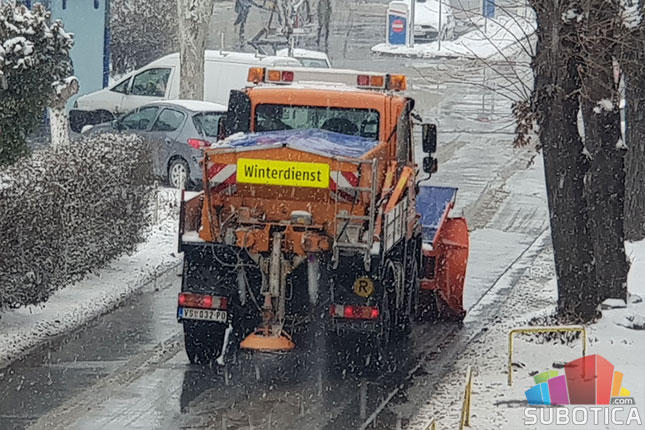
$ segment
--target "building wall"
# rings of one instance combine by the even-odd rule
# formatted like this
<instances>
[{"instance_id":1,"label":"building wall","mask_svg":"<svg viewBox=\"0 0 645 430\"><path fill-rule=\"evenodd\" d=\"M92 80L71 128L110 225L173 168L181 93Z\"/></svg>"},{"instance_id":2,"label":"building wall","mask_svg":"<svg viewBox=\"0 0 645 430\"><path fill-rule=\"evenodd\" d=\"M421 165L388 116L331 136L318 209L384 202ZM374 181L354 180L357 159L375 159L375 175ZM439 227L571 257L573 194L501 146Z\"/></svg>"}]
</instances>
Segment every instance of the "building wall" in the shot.
<instances>
[{"instance_id":1,"label":"building wall","mask_svg":"<svg viewBox=\"0 0 645 430\"><path fill-rule=\"evenodd\" d=\"M109 0L39 0L44 6L51 10L53 19L61 19L67 32L74 34L74 45L71 51L71 57L74 68L74 75L79 79L80 87L79 94L69 100L68 108L71 107L76 97L93 92L106 86L109 73L109 35L106 25L106 18L109 13ZM22 0L28 7L37 2L34 0Z\"/></svg>"},{"instance_id":2,"label":"building wall","mask_svg":"<svg viewBox=\"0 0 645 430\"><path fill-rule=\"evenodd\" d=\"M106 10L109 0L49 0L49 6L52 12L52 17L63 21L66 31L74 34L74 46L71 53L75 76L79 79L80 87L78 95L70 100L70 106L77 96L90 93L104 87L104 48L105 38Z\"/></svg>"}]
</instances>

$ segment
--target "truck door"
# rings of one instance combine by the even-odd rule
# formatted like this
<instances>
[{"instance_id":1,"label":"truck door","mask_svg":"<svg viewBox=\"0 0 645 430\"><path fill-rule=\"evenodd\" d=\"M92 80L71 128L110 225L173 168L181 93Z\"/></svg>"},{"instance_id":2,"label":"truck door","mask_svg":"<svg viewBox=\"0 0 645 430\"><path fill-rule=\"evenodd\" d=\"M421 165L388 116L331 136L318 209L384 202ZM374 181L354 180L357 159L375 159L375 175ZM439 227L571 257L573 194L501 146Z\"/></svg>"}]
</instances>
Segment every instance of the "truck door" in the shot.
<instances>
[{"instance_id":1,"label":"truck door","mask_svg":"<svg viewBox=\"0 0 645 430\"><path fill-rule=\"evenodd\" d=\"M133 76L128 93L123 97L119 111L126 112L148 103L160 100L167 99L170 91L170 79L174 69L170 67L161 67L159 68L153 68L145 70Z\"/></svg>"}]
</instances>

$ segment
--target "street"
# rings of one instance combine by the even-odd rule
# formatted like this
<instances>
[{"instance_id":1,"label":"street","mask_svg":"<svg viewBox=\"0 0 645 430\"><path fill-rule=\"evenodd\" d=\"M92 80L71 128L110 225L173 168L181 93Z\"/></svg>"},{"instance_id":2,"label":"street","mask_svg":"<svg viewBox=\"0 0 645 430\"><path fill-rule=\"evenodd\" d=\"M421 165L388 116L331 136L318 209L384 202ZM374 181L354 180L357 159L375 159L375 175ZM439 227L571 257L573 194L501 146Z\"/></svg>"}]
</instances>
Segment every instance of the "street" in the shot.
<instances>
[{"instance_id":1,"label":"street","mask_svg":"<svg viewBox=\"0 0 645 430\"><path fill-rule=\"evenodd\" d=\"M280 356L241 356L236 363L213 369L190 365L183 349L182 326L175 321L176 301L181 281L174 267L124 305L77 331L55 340L0 371L0 429L36 429L314 429L369 428L387 429L404 427L416 411L410 407L407 415L390 408L390 404L406 404L407 391L420 379L436 384L449 369L448 364L482 331L499 310L498 302L484 300L491 290L502 296L507 293L497 282L505 274L516 280L522 274L521 269L547 247L548 219L542 167L538 159L532 166L533 148L513 149L514 125L510 102L528 94L531 75L527 58L518 54L516 63L483 64L462 60L419 60L372 56L370 47L384 39L385 3L359 2L336 2L329 54L334 67L340 67L405 73L409 80L409 95L416 100L416 110L424 119L437 121L439 133L439 172L429 181L433 185L458 186L456 214L466 216L471 232L470 257L466 283L465 306L470 313L462 326L448 323L416 324L409 339L391 351L389 372L382 374L366 373L359 353L344 371L333 368L334 358L319 339L297 346L293 353ZM235 43L233 3L219 3L207 49L231 48ZM251 16L248 32L258 25L257 17ZM342 345L349 353L356 348L354 344ZM417 160L423 155L418 147Z\"/></svg>"}]
</instances>

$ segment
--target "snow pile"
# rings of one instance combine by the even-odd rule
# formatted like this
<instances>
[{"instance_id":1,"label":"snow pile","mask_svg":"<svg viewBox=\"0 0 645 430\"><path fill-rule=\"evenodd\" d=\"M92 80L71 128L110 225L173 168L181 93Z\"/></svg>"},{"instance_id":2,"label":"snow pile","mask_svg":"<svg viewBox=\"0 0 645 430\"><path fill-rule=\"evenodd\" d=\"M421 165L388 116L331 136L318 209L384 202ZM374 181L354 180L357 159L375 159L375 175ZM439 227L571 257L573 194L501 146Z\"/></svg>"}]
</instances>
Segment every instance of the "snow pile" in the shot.
<instances>
[{"instance_id":1,"label":"snow pile","mask_svg":"<svg viewBox=\"0 0 645 430\"><path fill-rule=\"evenodd\" d=\"M479 18L472 21L477 27L477 29L463 35L454 41L442 41L440 49L437 41L426 44L417 44L413 47L397 46L386 44L380 44L372 47L372 52L381 54L400 55L426 58L447 57L452 57L478 59L490 59L498 56L505 57L508 50L519 44L526 44L531 35L535 32L536 24L534 20L518 17L501 17L494 19Z\"/></svg>"},{"instance_id":2,"label":"snow pile","mask_svg":"<svg viewBox=\"0 0 645 430\"><path fill-rule=\"evenodd\" d=\"M109 134L82 139L69 146L40 151L6 169L5 175L11 179L10 186L0 187L0 236L4 239L0 248L0 310L45 302L52 292L117 257L132 250L143 240L145 229L151 222L150 210L154 198L151 153L139 138L132 136L118 136Z\"/></svg>"},{"instance_id":3,"label":"snow pile","mask_svg":"<svg viewBox=\"0 0 645 430\"><path fill-rule=\"evenodd\" d=\"M633 29L637 28L640 24L642 18L640 14L640 2L637 1L635 2L623 0L621 2L622 9L621 14L621 18L625 27L629 29Z\"/></svg>"}]
</instances>

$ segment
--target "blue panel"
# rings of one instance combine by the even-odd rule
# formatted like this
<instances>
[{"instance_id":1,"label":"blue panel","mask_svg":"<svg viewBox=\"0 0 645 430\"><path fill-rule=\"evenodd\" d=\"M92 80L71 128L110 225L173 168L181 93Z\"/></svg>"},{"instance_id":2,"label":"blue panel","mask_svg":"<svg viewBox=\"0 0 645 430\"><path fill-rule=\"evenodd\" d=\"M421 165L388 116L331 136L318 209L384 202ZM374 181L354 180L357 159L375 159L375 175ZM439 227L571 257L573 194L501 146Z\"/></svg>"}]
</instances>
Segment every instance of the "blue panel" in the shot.
<instances>
[{"instance_id":1,"label":"blue panel","mask_svg":"<svg viewBox=\"0 0 645 430\"><path fill-rule=\"evenodd\" d=\"M104 37L103 67L103 88L107 87L109 83L110 71L110 40L111 36L110 17L110 0L105 0L105 14Z\"/></svg>"},{"instance_id":2,"label":"blue panel","mask_svg":"<svg viewBox=\"0 0 645 430\"><path fill-rule=\"evenodd\" d=\"M407 42L407 28L408 26L406 17L400 15L390 14L388 17L388 43L394 45L405 45Z\"/></svg>"},{"instance_id":3,"label":"blue panel","mask_svg":"<svg viewBox=\"0 0 645 430\"><path fill-rule=\"evenodd\" d=\"M549 390L548 383L545 382L534 386L525 392L526 397L529 405L550 405L551 403Z\"/></svg>"},{"instance_id":4,"label":"blue panel","mask_svg":"<svg viewBox=\"0 0 645 430\"><path fill-rule=\"evenodd\" d=\"M483 15L484 17L493 18L495 17L495 0L483 0Z\"/></svg>"},{"instance_id":5,"label":"blue panel","mask_svg":"<svg viewBox=\"0 0 645 430\"><path fill-rule=\"evenodd\" d=\"M308 130L293 130L253 133L232 139L227 142L229 146L236 147L271 146L287 146L296 149L324 153L332 156L353 157L357 158L363 155L371 149L378 145L377 141L357 136L353 136L317 129L310 129Z\"/></svg>"},{"instance_id":6,"label":"blue panel","mask_svg":"<svg viewBox=\"0 0 645 430\"><path fill-rule=\"evenodd\" d=\"M67 32L74 34L74 45L71 51L71 56L74 68L74 74L79 80L80 87L78 95L70 99L68 103L68 109L79 95L87 94L103 88L104 79L105 47L106 0L100 0L96 9L94 1L84 0L51 0L52 19L61 19Z\"/></svg>"},{"instance_id":7,"label":"blue panel","mask_svg":"<svg viewBox=\"0 0 645 430\"><path fill-rule=\"evenodd\" d=\"M421 219L423 238L424 242L434 244L435 238L445 214L449 209L450 204L455 200L457 189L448 187L420 186L419 192L416 199L417 212L421 215Z\"/></svg>"}]
</instances>

